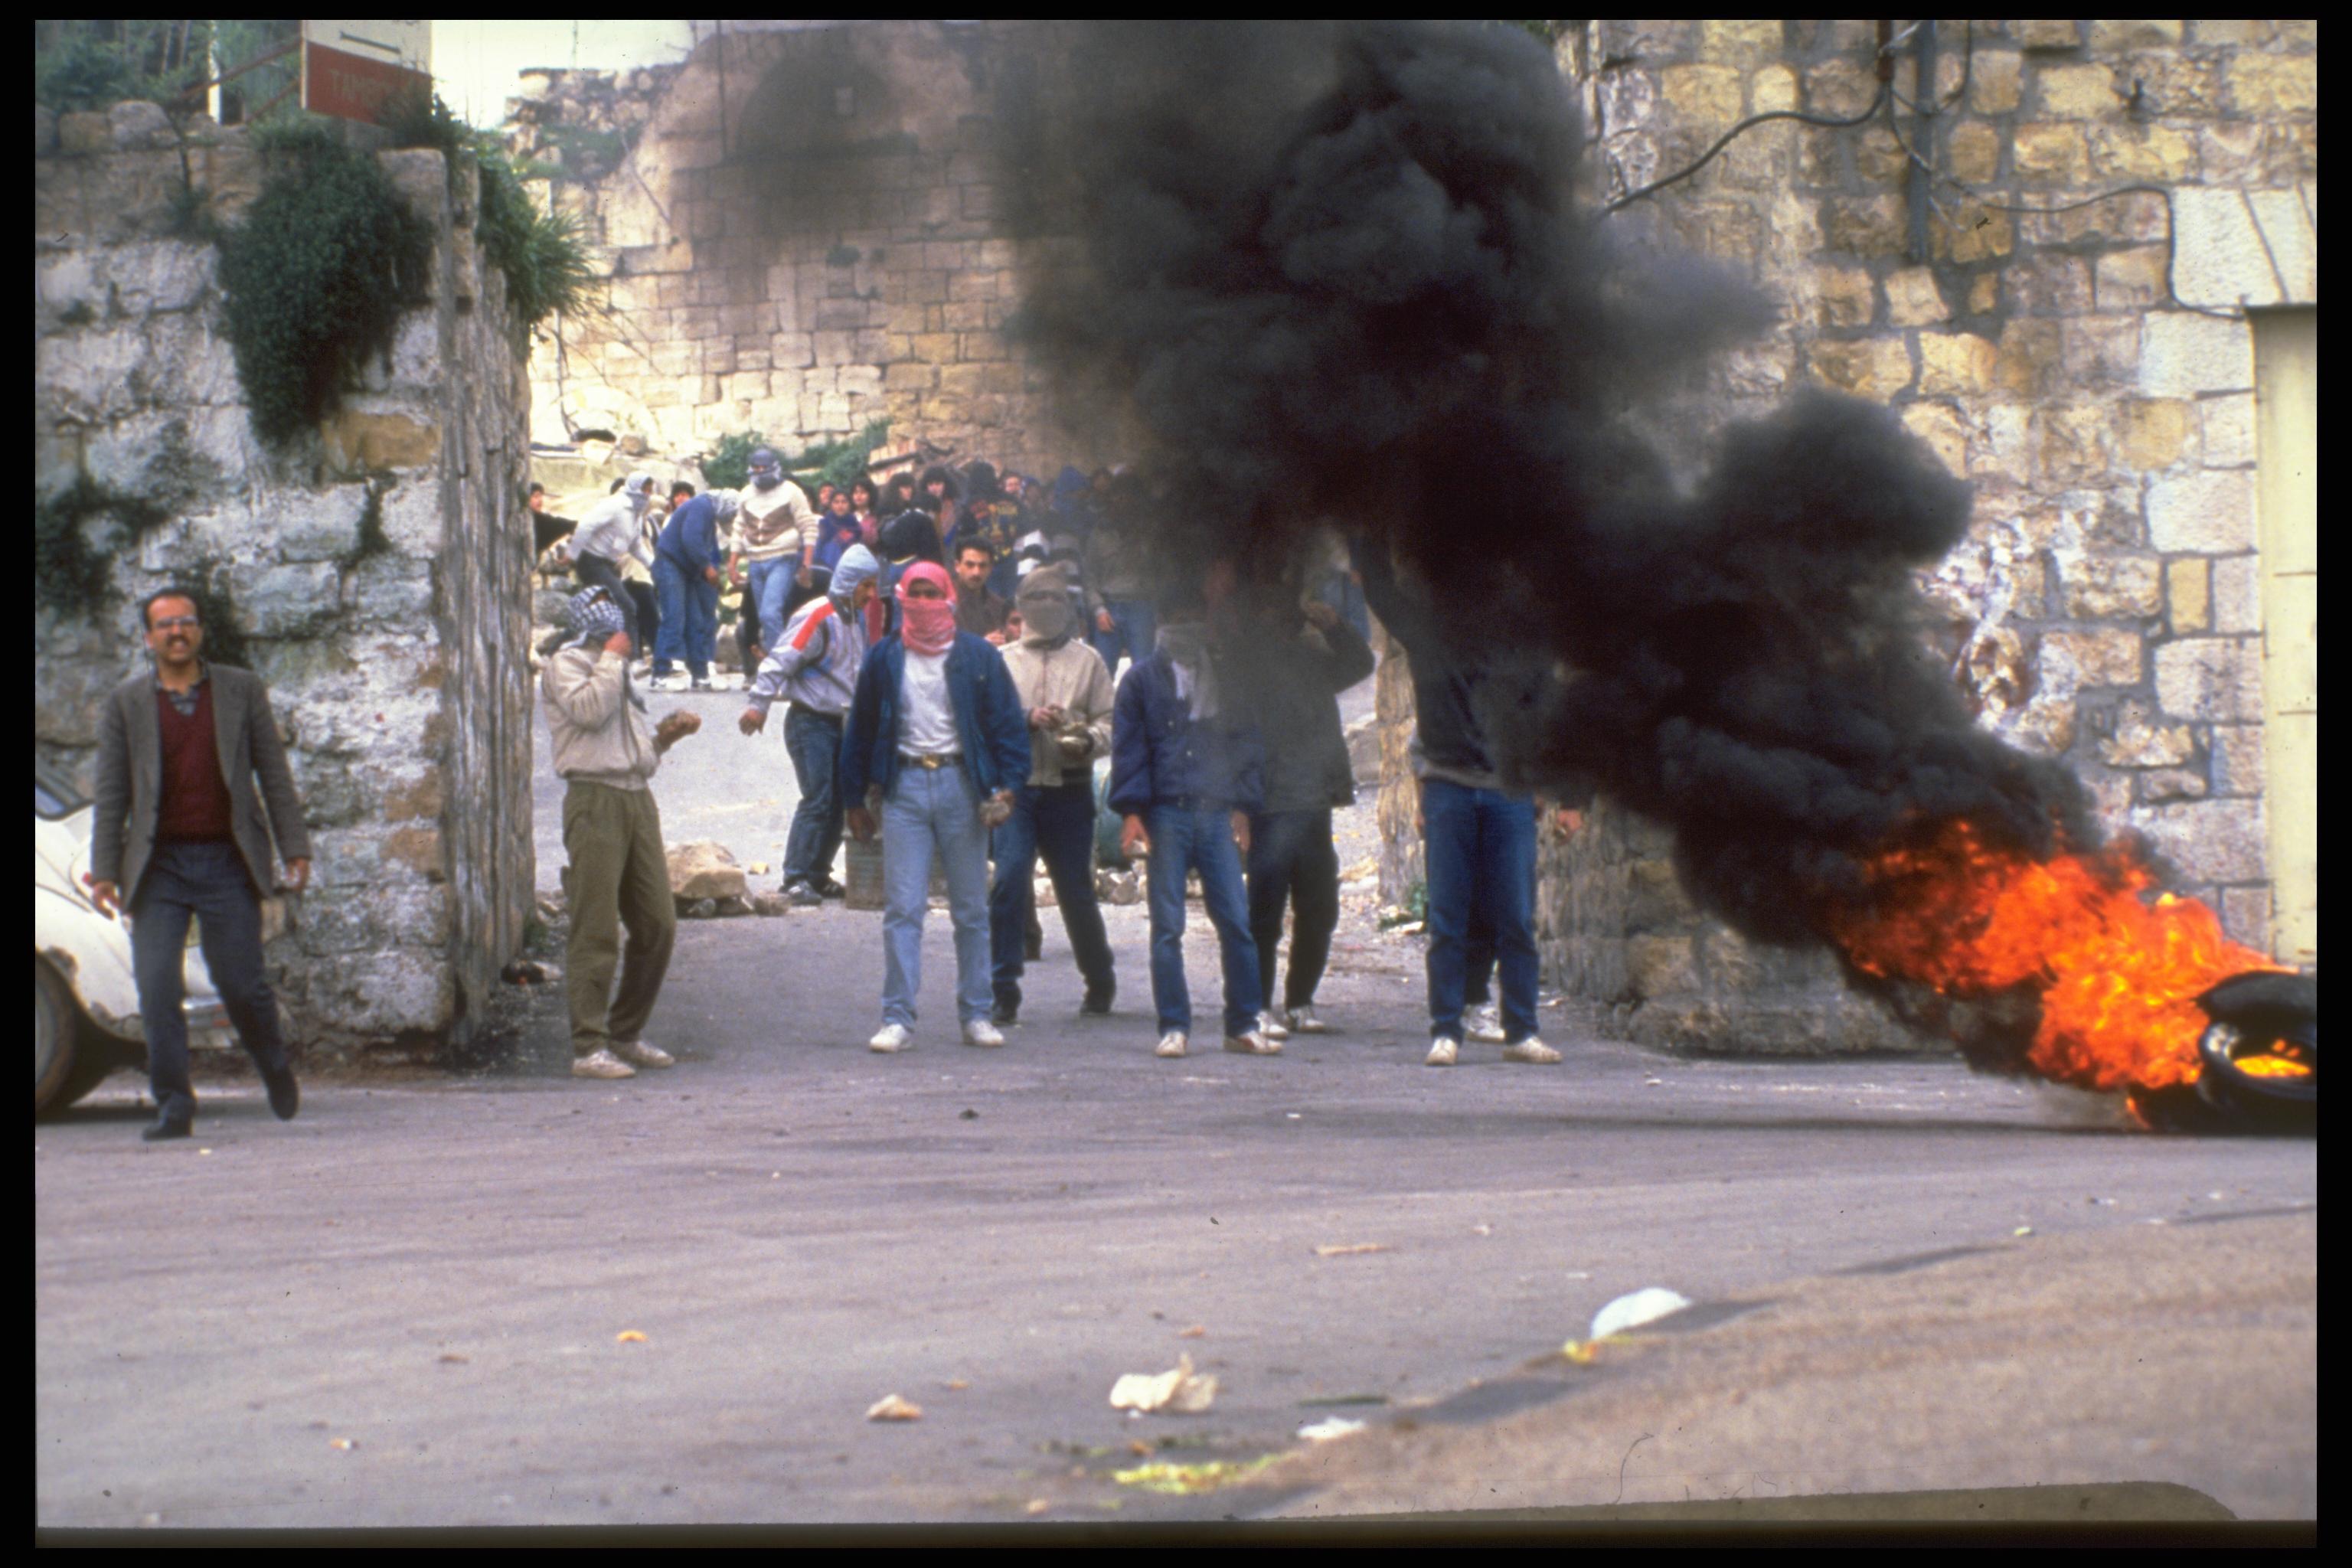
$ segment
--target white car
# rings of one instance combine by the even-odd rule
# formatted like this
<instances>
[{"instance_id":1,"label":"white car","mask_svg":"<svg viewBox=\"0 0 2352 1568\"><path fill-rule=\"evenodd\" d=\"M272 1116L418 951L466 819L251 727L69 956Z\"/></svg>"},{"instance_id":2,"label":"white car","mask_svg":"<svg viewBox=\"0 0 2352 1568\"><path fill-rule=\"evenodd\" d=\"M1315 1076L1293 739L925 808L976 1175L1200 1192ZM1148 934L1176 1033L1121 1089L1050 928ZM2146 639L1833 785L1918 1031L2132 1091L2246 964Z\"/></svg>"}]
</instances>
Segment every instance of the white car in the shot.
<instances>
[{"instance_id":1,"label":"white car","mask_svg":"<svg viewBox=\"0 0 2352 1568\"><path fill-rule=\"evenodd\" d=\"M64 1107L83 1097L119 1067L144 1068L145 1053L128 926L98 911L80 879L88 868L92 806L69 783L36 761L36 1115ZM199 951L197 925L192 921L185 957L186 1010L192 1047L226 1033L226 1017Z\"/></svg>"}]
</instances>

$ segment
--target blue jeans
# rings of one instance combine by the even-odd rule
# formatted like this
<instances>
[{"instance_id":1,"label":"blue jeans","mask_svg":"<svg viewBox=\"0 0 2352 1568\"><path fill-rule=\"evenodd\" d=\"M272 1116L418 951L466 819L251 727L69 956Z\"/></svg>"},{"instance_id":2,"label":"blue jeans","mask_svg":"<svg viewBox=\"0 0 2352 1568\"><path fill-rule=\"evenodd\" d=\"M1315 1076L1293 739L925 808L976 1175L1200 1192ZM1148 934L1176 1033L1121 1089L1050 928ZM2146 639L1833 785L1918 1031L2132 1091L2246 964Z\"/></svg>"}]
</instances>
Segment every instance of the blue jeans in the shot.
<instances>
[{"instance_id":1,"label":"blue jeans","mask_svg":"<svg viewBox=\"0 0 2352 1568\"><path fill-rule=\"evenodd\" d=\"M147 1047L151 1089L161 1111L175 1120L192 1117L196 1106L189 1074L189 1047L184 1013L184 951L190 918L199 918L202 952L214 983L242 1044L261 1069L274 1072L288 1066L276 999L264 968L258 900L243 858L233 843L163 843L156 845L130 908L134 974Z\"/></svg>"},{"instance_id":2,"label":"blue jeans","mask_svg":"<svg viewBox=\"0 0 2352 1568\"><path fill-rule=\"evenodd\" d=\"M716 646L718 586L698 573L691 574L668 556L656 554L654 570L660 608L660 625L654 655L656 674L669 674L673 662L682 658L695 680L706 679Z\"/></svg>"},{"instance_id":3,"label":"blue jeans","mask_svg":"<svg viewBox=\"0 0 2352 1568\"><path fill-rule=\"evenodd\" d=\"M980 821L972 788L960 765L929 770L902 763L880 813L886 901L883 1023L913 1026L920 973L920 942L929 899L930 870L935 848L945 868L957 959L957 1003L960 1022L987 1018L991 1008L987 831Z\"/></svg>"},{"instance_id":4,"label":"blue jeans","mask_svg":"<svg viewBox=\"0 0 2352 1568\"><path fill-rule=\"evenodd\" d=\"M783 737L799 782L800 798L792 820L784 860L784 884L803 881L814 888L828 879L842 839L845 806L834 786L845 723L842 717L821 715L795 704L787 708Z\"/></svg>"},{"instance_id":5,"label":"blue jeans","mask_svg":"<svg viewBox=\"0 0 2352 1568\"><path fill-rule=\"evenodd\" d=\"M1032 911L1034 867L1042 851L1077 965L1090 993L1105 991L1114 984L1113 961L1093 883L1094 800L1088 777L1083 775L1051 788L1024 786L1015 792L1013 816L994 832L995 874L990 900L993 995L999 1006L1016 1012L1022 1000L1020 982L1024 967L1024 932Z\"/></svg>"},{"instance_id":6,"label":"blue jeans","mask_svg":"<svg viewBox=\"0 0 2352 1568\"><path fill-rule=\"evenodd\" d=\"M1182 958L1186 879L1192 868L1200 872L1205 907L1218 940L1223 979L1225 1035L1230 1038L1254 1030L1264 1002L1256 947L1250 930L1242 865L1232 834L1230 811L1223 807L1198 808L1154 805L1145 816L1149 839L1149 897L1152 990L1160 1032L1191 1031L1192 1015Z\"/></svg>"},{"instance_id":7,"label":"blue jeans","mask_svg":"<svg viewBox=\"0 0 2352 1568\"><path fill-rule=\"evenodd\" d=\"M1156 607L1150 600L1106 600L1104 607L1113 620L1113 630L1107 632L1091 626L1089 640L1108 668L1116 674L1119 652L1123 649L1130 659L1139 663L1151 656L1156 646Z\"/></svg>"},{"instance_id":8,"label":"blue jeans","mask_svg":"<svg viewBox=\"0 0 2352 1568\"><path fill-rule=\"evenodd\" d=\"M800 563L796 553L750 562L744 565L746 592L757 605L763 646L772 649L780 639L791 616L790 605Z\"/></svg>"},{"instance_id":9,"label":"blue jeans","mask_svg":"<svg viewBox=\"0 0 2352 1568\"><path fill-rule=\"evenodd\" d=\"M1535 809L1532 798L1427 777L1422 784L1422 808L1425 826L1428 1004L1431 1037L1460 1037L1473 933L1490 934L1499 971L1502 1022L1507 1042L1515 1043L1535 1035L1538 961L1532 932L1536 846Z\"/></svg>"}]
</instances>

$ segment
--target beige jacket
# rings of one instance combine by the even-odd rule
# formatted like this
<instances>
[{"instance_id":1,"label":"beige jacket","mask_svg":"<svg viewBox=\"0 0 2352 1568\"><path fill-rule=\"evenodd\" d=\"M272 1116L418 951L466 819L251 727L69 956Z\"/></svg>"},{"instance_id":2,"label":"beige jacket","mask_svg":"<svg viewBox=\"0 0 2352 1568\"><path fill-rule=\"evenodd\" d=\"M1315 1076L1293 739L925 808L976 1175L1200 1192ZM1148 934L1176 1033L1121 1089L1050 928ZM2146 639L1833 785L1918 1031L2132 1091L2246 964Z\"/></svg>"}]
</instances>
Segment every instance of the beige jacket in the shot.
<instances>
[{"instance_id":1,"label":"beige jacket","mask_svg":"<svg viewBox=\"0 0 2352 1568\"><path fill-rule=\"evenodd\" d=\"M1075 636L1050 651L1018 642L1006 645L1001 651L1026 713L1041 707L1060 706L1066 720L1060 731L1030 730L1033 769L1027 782L1032 788L1059 785L1068 777L1089 777L1093 759L1109 755L1115 691L1110 676L1099 655L1086 641ZM1066 759L1058 744L1059 733L1085 732L1091 745L1084 760Z\"/></svg>"},{"instance_id":2,"label":"beige jacket","mask_svg":"<svg viewBox=\"0 0 2352 1568\"><path fill-rule=\"evenodd\" d=\"M563 779L643 791L659 764L652 727L644 711L630 701L625 689L625 660L608 651L570 647L547 659L541 684L551 738L554 771Z\"/></svg>"}]
</instances>

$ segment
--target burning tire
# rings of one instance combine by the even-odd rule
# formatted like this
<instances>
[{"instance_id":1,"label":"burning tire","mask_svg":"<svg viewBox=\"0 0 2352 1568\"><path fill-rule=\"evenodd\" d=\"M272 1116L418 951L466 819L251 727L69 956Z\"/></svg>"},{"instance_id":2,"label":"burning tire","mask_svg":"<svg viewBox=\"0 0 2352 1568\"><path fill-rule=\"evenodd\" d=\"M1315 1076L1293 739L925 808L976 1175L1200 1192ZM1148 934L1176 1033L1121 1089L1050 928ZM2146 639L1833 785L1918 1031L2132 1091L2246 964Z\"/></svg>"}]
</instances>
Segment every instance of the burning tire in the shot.
<instances>
[{"instance_id":1,"label":"burning tire","mask_svg":"<svg viewBox=\"0 0 2352 1568\"><path fill-rule=\"evenodd\" d=\"M2202 1070L2196 1082L2143 1097L2138 1107L2153 1124L2179 1131L2316 1135L2316 980L2312 976L2263 971L2239 975L2212 987L2197 999L2212 1021L2198 1041Z\"/></svg>"}]
</instances>

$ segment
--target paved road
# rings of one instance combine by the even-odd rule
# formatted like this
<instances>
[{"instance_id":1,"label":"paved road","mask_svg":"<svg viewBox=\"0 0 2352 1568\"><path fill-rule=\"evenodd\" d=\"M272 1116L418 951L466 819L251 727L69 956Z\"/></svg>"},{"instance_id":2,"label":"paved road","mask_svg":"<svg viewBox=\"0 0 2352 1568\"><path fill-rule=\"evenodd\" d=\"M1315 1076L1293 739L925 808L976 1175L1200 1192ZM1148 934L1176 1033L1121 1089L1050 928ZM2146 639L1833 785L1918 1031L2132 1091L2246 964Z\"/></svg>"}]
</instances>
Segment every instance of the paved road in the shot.
<instances>
[{"instance_id":1,"label":"paved road","mask_svg":"<svg viewBox=\"0 0 2352 1568\"><path fill-rule=\"evenodd\" d=\"M1025 1024L1000 1053L953 1046L944 934L935 915L919 1049L891 1059L866 1053L879 984L874 918L832 909L786 919L688 922L657 1024L680 1067L614 1086L565 1078L561 1022L543 1017L498 1077L311 1082L300 1121L276 1124L248 1086L210 1089L195 1142L142 1146L132 1079L36 1135L37 1500L44 1525L285 1525L889 1519L1138 1518L1244 1505L1243 1499L1159 1499L1111 1479L1143 1444L1157 1460L1247 1459L1283 1448L1328 1398L1378 1395L1375 1418L1517 1373L1623 1290L1662 1283L1701 1301L1790 1293L1787 1282L1938 1249L1993 1245L2017 1269L1981 1297L1990 1323L2031 1294L2035 1246L2086 1246L2161 1219L2316 1205L2314 1143L2167 1139L2116 1130L2101 1108L1935 1063L1685 1064L1551 1030L1571 1057L1557 1069L1506 1066L1476 1047L1451 1072L1422 1068L1412 948L1351 923L1326 1000L1344 1032L1266 1059L1150 1057L1139 909L1111 911L1125 986L1118 1016L1084 1022L1057 930ZM2315 1511L2315 1455L2290 1364L2270 1420L2185 1434L2137 1478L2185 1481L2244 1511ZM1118 1374L1168 1369L1186 1351L1223 1386L1206 1415L1128 1419L1106 1405ZM2315 1228L2268 1243L2260 1279L2305 1326L2263 1346L2315 1342ZM1992 1436L1906 1452L1905 1486L1976 1475ZM2114 1370L2144 1412L2180 1373L2170 1363ZM2226 1331L2243 1303L2184 1292L2182 1322ZM866 1406L895 1392L925 1408L920 1422L869 1425ZM2101 1284L2124 1289L2129 1271L2093 1272L2068 1306L2095 1321ZM1911 1391L1928 1408L1958 1395L1929 1378ZM1317 1247L1355 1243L1390 1251L1321 1258Z\"/></svg>"},{"instance_id":2,"label":"paved road","mask_svg":"<svg viewBox=\"0 0 2352 1568\"><path fill-rule=\"evenodd\" d=\"M1324 998L1341 1032L1276 1058L1152 1059L1140 908L1108 910L1125 990L1114 1018L1085 1021L1054 917L1026 1020L999 1053L954 1046L944 916L934 915L918 1050L877 1058L877 917L841 910L686 924L655 1033L682 1065L617 1086L571 1080L561 1019L548 1005L495 1073L311 1079L298 1122L275 1123L249 1082L211 1085L195 1142L147 1148L131 1076L36 1135L37 1500L43 1525L175 1526L1160 1517L1182 1513L1474 1506L1498 1439L1546 1450L1585 1401L1523 1412L1528 1368L1620 1292L1663 1283L1703 1303L1768 1298L1782 1305L1709 1331L1725 1336L1815 1323L1832 1272L1971 1247L1938 1268L1992 1271L1967 1289L1980 1308L1919 1320L1916 1296L1873 1295L1864 1323L1798 1370L1738 1342L1701 1369L1661 1360L1598 1430L1719 1388L1796 1399L1787 1438L1816 1460L1771 1471L1776 1484L1978 1485L2026 1468L2027 1479L2178 1480L2248 1513L2315 1514L2315 1234L2242 1223L2230 1293L2177 1292L2165 1353L2112 1368L2116 1400L2079 1402L2069 1454L2123 1456L2141 1471L2084 1475L1970 1416L1992 1408L1937 1352L1973 1323L2001 1332L2066 1280L2065 1310L2090 1325L2143 1310L2147 1280L2197 1267L2138 1258L2152 1222L2316 1206L2314 1143L2164 1139L2119 1129L2110 1106L1927 1063L1683 1063L1581 1037L1565 1009L1545 1015L1570 1059L1557 1069L1506 1066L1477 1047L1451 1072L1422 1068L1417 949L1377 931L1354 896ZM738 692L657 699L703 710L706 725L659 779L671 838L709 836L772 862L793 786L781 743L733 733ZM1164 1499L1112 1479L1142 1462L1251 1461L1292 1447L1297 1426L1336 1413L1375 1424L1276 1489ZM2202 1331L2255 1327L2261 1359L2218 1421L2179 1436L2140 1428L2228 1378L2226 1363L2179 1353ZM1118 1374L1169 1369L1185 1352L1223 1384L1205 1415L1129 1419L1106 1404ZM1914 1369L1869 1390L1874 1407L1909 1400L1937 1435L1855 1420L1820 1388L1891 1358ZM1770 1469L1737 1435L1657 1459L1647 1498L1690 1474ZM1512 1502L1608 1500L1588 1476L1516 1469ZM895 1392L925 1408L917 1423L869 1424L866 1408ZM1841 1460L1862 1430L1881 1433L1878 1471ZM541 885L562 862L542 811ZM1803 1447L1806 1420L1850 1439ZM1342 860L1364 853L1360 809Z\"/></svg>"}]
</instances>

